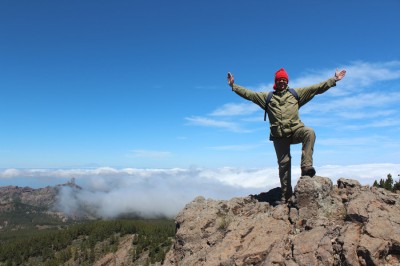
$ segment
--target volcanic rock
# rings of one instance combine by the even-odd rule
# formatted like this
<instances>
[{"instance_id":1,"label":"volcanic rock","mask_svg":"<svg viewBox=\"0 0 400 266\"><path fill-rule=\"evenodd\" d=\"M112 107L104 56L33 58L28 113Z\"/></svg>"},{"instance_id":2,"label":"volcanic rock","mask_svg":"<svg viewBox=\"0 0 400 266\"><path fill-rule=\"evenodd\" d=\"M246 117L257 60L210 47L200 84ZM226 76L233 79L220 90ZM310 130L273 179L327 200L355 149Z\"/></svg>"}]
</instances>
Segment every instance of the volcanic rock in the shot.
<instances>
[{"instance_id":1,"label":"volcanic rock","mask_svg":"<svg viewBox=\"0 0 400 266\"><path fill-rule=\"evenodd\" d=\"M400 195L381 188L362 186L357 181L343 178L338 180L335 186L329 178L319 176L311 177L302 176L294 189L294 196L285 204L276 205L275 199L278 194L278 189L262 194L228 200L216 200L197 197L182 210L176 218L177 233L174 245L166 257L163 265L289 265L400 265Z\"/></svg>"}]
</instances>

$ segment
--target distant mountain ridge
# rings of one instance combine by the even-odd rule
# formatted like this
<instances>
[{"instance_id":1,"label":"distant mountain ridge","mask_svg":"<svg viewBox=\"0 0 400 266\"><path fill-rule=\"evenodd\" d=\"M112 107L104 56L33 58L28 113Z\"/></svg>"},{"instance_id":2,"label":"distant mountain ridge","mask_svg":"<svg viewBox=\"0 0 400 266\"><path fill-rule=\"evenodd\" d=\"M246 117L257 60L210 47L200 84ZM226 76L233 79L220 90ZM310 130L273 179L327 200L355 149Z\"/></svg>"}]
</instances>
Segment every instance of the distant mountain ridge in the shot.
<instances>
[{"instance_id":1,"label":"distant mountain ridge","mask_svg":"<svg viewBox=\"0 0 400 266\"><path fill-rule=\"evenodd\" d=\"M74 178L69 182L54 186L48 186L44 188L40 188L36 189L28 187L10 186L6 186L0 187L0 230L5 229L12 229L25 228L33 226L53 225L66 222L69 220L76 220L78 217L69 216L61 211L57 207L57 197L60 189L67 186L75 190L81 190L82 188L75 184Z\"/></svg>"}]
</instances>

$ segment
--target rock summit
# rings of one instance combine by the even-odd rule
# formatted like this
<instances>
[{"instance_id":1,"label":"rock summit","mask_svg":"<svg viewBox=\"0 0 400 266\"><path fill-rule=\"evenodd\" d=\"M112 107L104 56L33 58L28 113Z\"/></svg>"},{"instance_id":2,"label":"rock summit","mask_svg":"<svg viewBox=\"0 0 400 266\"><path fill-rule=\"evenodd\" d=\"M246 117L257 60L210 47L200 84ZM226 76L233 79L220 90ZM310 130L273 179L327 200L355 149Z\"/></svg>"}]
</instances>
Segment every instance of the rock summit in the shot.
<instances>
[{"instance_id":1,"label":"rock summit","mask_svg":"<svg viewBox=\"0 0 400 266\"><path fill-rule=\"evenodd\" d=\"M288 203L275 205L274 199L280 192L275 189L263 194L228 200L212 200L199 196L187 205L176 217L177 232L174 245L167 255L163 265L284 265L288 266L309 265L400 265L400 195L380 188L363 186L357 181L343 178L338 180L335 186L329 178L318 176L311 178L303 175L299 180L294 190L294 195Z\"/></svg>"}]
</instances>

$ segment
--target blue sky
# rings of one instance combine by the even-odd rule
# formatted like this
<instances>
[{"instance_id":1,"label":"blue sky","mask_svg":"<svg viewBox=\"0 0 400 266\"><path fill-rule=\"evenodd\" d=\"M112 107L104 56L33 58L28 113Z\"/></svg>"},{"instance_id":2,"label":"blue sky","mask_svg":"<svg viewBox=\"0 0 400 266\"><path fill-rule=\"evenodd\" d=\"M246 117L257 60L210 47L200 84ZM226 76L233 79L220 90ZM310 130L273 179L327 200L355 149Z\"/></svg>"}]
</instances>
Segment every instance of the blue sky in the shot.
<instances>
[{"instance_id":1,"label":"blue sky","mask_svg":"<svg viewBox=\"0 0 400 266\"><path fill-rule=\"evenodd\" d=\"M263 188L279 184L275 154L272 143L268 139L268 123L263 121L263 111L232 92L226 81L226 72L232 71L236 83L257 91L271 90L274 72L283 66L289 74L289 85L294 88L318 83L332 77L336 68L345 68L348 74L336 87L315 98L301 109L301 118L306 125L314 128L317 135L314 158L317 172L333 178L340 175L365 182L400 173L399 111L400 87L400 2L396 0L368 1L212 1L62 1L4 1L0 1L0 83L2 103L0 107L0 185L26 185L36 186L59 183L61 178L82 177L76 171L94 168L98 176L105 169L119 172L125 169L178 169L211 171L214 181L234 186ZM299 174L300 144L292 147L293 175ZM222 179L224 169L244 174L235 184L233 174ZM251 183L259 177L253 174L265 172L257 184ZM61 170L67 174L59 176Z\"/></svg>"}]
</instances>

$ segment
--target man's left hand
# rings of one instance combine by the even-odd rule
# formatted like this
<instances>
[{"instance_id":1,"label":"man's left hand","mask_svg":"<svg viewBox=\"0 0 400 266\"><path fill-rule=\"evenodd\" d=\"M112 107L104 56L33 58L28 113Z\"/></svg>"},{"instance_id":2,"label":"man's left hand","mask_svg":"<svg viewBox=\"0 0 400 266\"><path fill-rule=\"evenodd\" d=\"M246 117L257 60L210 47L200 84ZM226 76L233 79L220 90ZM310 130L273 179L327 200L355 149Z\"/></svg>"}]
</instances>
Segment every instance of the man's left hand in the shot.
<instances>
[{"instance_id":1,"label":"man's left hand","mask_svg":"<svg viewBox=\"0 0 400 266\"><path fill-rule=\"evenodd\" d=\"M340 72L337 68L335 74L335 79L336 81L340 81L346 74L346 70L341 70Z\"/></svg>"}]
</instances>

